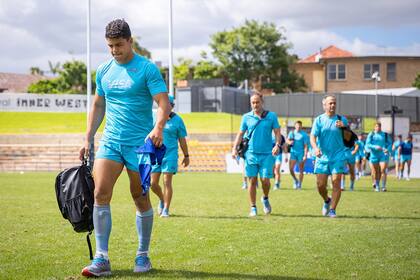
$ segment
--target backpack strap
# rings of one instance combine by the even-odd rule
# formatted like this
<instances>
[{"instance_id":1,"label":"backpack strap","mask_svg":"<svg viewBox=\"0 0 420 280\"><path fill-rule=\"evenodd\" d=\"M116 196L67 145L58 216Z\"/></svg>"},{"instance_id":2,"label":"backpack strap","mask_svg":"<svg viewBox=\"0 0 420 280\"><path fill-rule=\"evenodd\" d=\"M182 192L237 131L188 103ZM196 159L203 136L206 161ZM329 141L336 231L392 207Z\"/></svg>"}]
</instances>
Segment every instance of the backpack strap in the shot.
<instances>
[{"instance_id":1,"label":"backpack strap","mask_svg":"<svg viewBox=\"0 0 420 280\"><path fill-rule=\"evenodd\" d=\"M91 244L90 237L89 237L92 233L92 231L90 231L87 235L86 237L88 245L89 251L90 260L93 260L93 253Z\"/></svg>"}]
</instances>

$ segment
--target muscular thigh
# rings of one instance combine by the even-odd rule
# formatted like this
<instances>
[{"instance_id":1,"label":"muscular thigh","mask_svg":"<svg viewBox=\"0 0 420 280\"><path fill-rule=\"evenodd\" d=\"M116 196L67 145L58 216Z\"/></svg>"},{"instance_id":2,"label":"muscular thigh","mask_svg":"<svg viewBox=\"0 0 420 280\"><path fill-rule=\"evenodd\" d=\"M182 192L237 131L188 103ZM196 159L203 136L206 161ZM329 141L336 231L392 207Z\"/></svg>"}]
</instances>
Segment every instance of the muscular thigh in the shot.
<instances>
[{"instance_id":1,"label":"muscular thigh","mask_svg":"<svg viewBox=\"0 0 420 280\"><path fill-rule=\"evenodd\" d=\"M112 196L112 191L115 184L123 168L123 164L112 160L100 158L95 160L93 171L93 175L95 183L95 194L99 194L102 196L108 197Z\"/></svg>"}]
</instances>

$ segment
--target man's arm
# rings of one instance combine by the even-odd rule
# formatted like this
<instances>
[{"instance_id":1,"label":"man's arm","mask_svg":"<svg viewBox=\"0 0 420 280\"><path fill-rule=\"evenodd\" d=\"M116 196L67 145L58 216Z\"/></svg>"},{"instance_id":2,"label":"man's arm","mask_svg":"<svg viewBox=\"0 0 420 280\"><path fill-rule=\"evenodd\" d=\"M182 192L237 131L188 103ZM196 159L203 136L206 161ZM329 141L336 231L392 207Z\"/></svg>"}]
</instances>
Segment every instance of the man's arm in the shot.
<instances>
[{"instance_id":1,"label":"man's arm","mask_svg":"<svg viewBox=\"0 0 420 280\"><path fill-rule=\"evenodd\" d=\"M160 147L162 145L163 141L163 129L171 111L171 106L169 102L168 95L167 93L160 93L153 96L154 101L158 104L158 107L156 117L156 122L154 127L147 137L151 139L153 143L156 147Z\"/></svg>"},{"instance_id":2,"label":"man's arm","mask_svg":"<svg viewBox=\"0 0 420 280\"><path fill-rule=\"evenodd\" d=\"M90 114L89 115L88 125L87 126L86 137L84 145L79 151L79 159L82 160L89 155L90 144L94 142L94 137L98 129L104 118L105 112L105 97L95 94Z\"/></svg>"},{"instance_id":3,"label":"man's arm","mask_svg":"<svg viewBox=\"0 0 420 280\"><path fill-rule=\"evenodd\" d=\"M317 140L316 135L315 137L312 133L310 136L310 142L312 147L314 151L314 153L316 157L320 157L322 153L321 152L317 145Z\"/></svg>"},{"instance_id":4,"label":"man's arm","mask_svg":"<svg viewBox=\"0 0 420 280\"><path fill-rule=\"evenodd\" d=\"M232 158L236 159L237 155L238 156L236 148L240 143L242 141L244 133L246 132L244 131L239 131L235 139L232 149Z\"/></svg>"},{"instance_id":5,"label":"man's arm","mask_svg":"<svg viewBox=\"0 0 420 280\"><path fill-rule=\"evenodd\" d=\"M183 166L186 167L188 166L190 162L189 157L188 148L187 143L185 138L179 138L179 143L184 156L182 163Z\"/></svg>"},{"instance_id":6,"label":"man's arm","mask_svg":"<svg viewBox=\"0 0 420 280\"><path fill-rule=\"evenodd\" d=\"M273 130L275 137L275 145L272 150L272 155L274 156L278 155L280 151L281 140L281 136L280 128L275 128Z\"/></svg>"}]
</instances>

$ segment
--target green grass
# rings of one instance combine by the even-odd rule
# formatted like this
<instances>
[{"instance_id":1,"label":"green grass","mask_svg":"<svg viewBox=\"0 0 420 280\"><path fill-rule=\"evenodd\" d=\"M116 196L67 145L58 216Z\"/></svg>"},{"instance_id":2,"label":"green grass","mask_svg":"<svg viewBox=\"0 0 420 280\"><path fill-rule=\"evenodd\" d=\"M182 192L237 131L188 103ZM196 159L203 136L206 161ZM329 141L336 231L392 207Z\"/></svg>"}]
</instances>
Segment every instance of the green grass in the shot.
<instances>
[{"instance_id":1,"label":"green grass","mask_svg":"<svg viewBox=\"0 0 420 280\"><path fill-rule=\"evenodd\" d=\"M75 133L84 133L86 129L86 113L43 113L13 112L0 112L0 134L47 134L53 132L58 134ZM241 116L237 115L232 115L224 113L192 113L188 114L180 114L185 122L189 133L229 133L231 132L236 133L239 129ZM101 132L103 129L105 121L104 121L98 131Z\"/></svg>"},{"instance_id":2,"label":"green grass","mask_svg":"<svg viewBox=\"0 0 420 280\"><path fill-rule=\"evenodd\" d=\"M420 180L404 181L389 180L389 193L373 193L367 177L356 183L356 191L344 193L337 212L340 218L334 219L320 217L321 200L314 188L314 176L306 176L303 191L292 191L290 176L283 176L283 189L270 194L273 212L270 216L262 215L261 203L257 202L260 214L256 219L248 218L247 193L240 190L241 176L218 173L182 173L174 177L175 192L171 212L173 216L168 219L155 218L151 248L151 257L154 268L152 272L140 276L144 279L420 279ZM54 191L54 173L30 173L20 174L0 173L0 279L81 279L80 269L89 262L85 235L73 232L70 224L59 214ZM115 187L112 205L113 228L110 243L110 253L114 279L133 279L139 277L131 272L137 244L135 225L135 210L129 193L127 176L123 174ZM156 197L152 196L153 205L156 206Z\"/></svg>"}]
</instances>

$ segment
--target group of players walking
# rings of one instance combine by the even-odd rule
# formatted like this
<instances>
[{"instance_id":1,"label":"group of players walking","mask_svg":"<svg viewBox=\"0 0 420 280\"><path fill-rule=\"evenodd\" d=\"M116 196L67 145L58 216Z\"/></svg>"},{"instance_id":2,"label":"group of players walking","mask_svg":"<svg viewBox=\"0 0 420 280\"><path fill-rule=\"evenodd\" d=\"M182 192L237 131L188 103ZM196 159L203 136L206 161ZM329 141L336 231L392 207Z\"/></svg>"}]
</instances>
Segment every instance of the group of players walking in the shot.
<instances>
[{"instance_id":1,"label":"group of players walking","mask_svg":"<svg viewBox=\"0 0 420 280\"><path fill-rule=\"evenodd\" d=\"M359 135L352 148L345 146L343 139L342 129L349 125L347 119L343 116L336 114L336 99L332 94L323 98L324 114L319 115L314 121L310 135L302 130L302 121L296 121L294 130L290 131L286 139L280 134L280 126L275 113L264 110L263 105L263 95L256 93L251 96L252 111L243 115L240 130L236 137L232 151L232 157L238 159L238 148L245 137L248 141L248 149L243 156L244 166L244 176L243 189L248 189L251 209L249 216L257 216L256 197L256 191L259 175L262 186L263 194L261 199L264 213L267 214L271 213L271 205L269 201L270 179L274 177L274 190L280 189L281 182L280 170L284 154L291 153L285 160L289 166L289 170L293 180L293 188L297 190L301 189L304 176L304 170L307 159L312 160L317 180L318 191L324 202L322 209L322 215L336 217L336 208L341 196L341 191L345 190L345 173L350 175L349 189L354 191L355 181L365 174L366 162L368 161L371 172L373 189L378 192L387 190L386 185L389 159L394 160L397 179L402 179L406 165L407 167L407 174L405 178L409 181L413 146L411 134L403 142L400 134L394 142L388 133L382 131L380 122L375 123L374 131L370 132L367 136ZM331 198L328 194L327 186L329 177L331 177L332 193ZM299 175L294 174L296 165L298 166Z\"/></svg>"}]
</instances>

